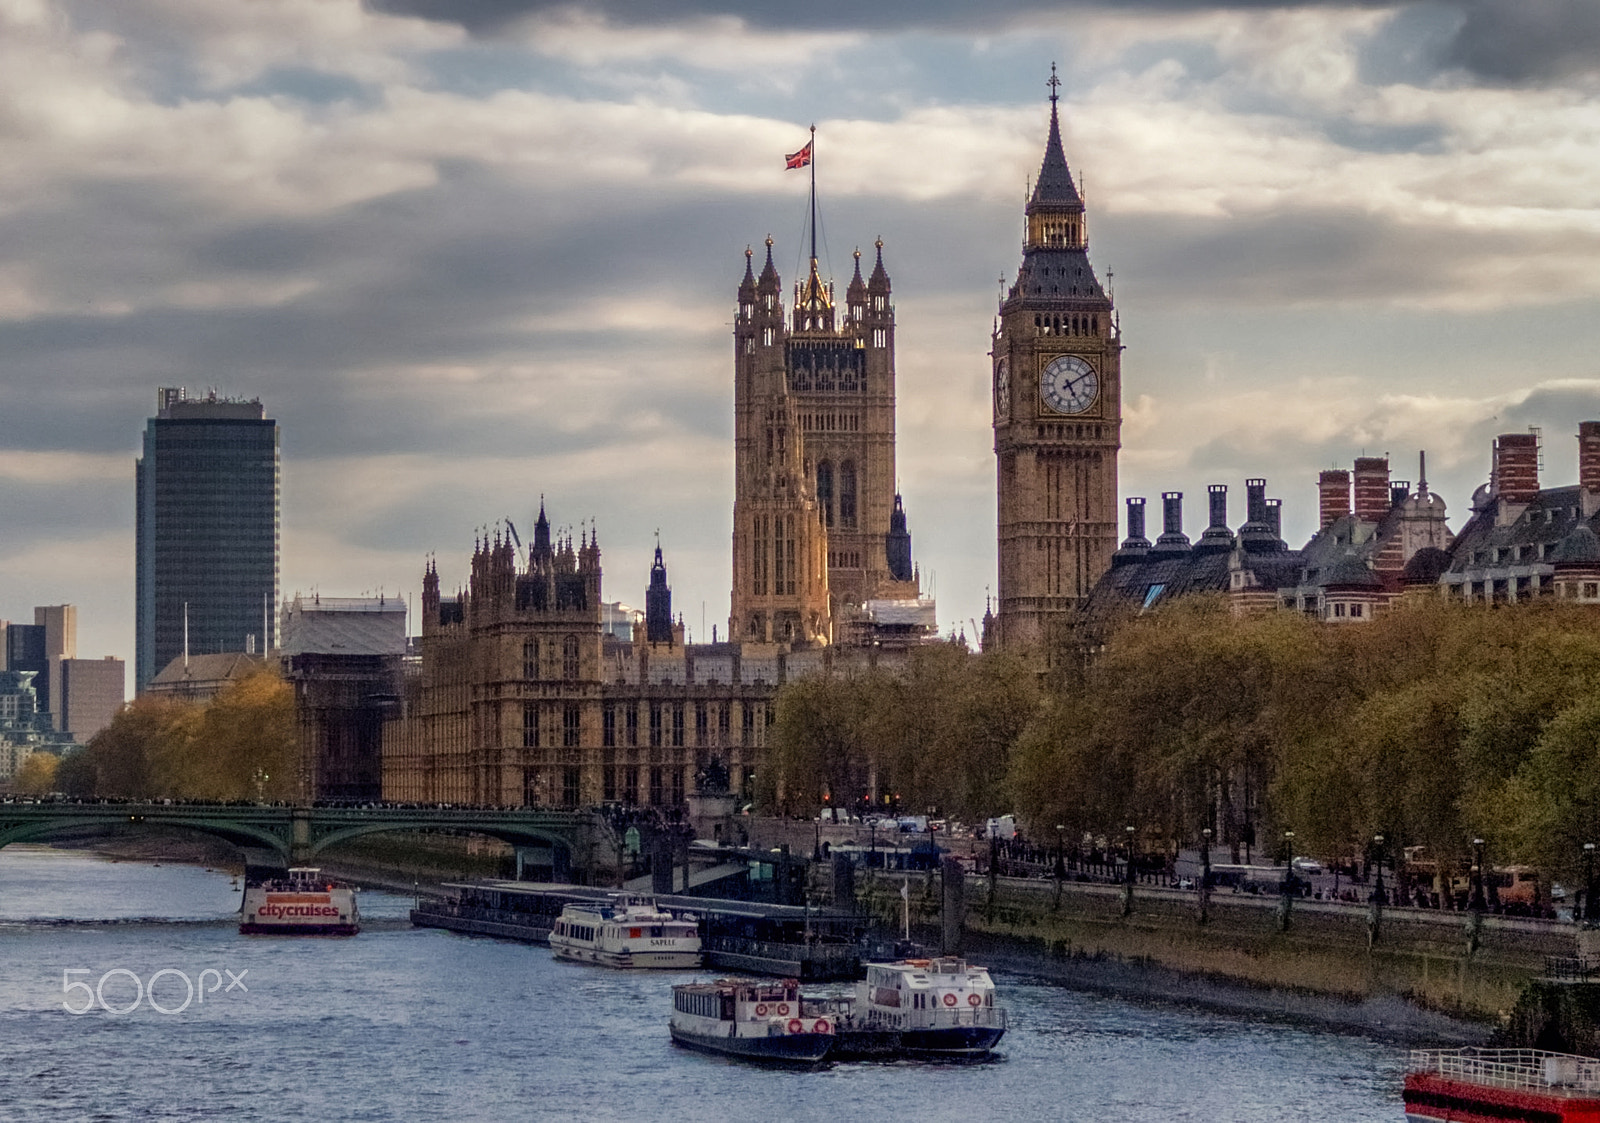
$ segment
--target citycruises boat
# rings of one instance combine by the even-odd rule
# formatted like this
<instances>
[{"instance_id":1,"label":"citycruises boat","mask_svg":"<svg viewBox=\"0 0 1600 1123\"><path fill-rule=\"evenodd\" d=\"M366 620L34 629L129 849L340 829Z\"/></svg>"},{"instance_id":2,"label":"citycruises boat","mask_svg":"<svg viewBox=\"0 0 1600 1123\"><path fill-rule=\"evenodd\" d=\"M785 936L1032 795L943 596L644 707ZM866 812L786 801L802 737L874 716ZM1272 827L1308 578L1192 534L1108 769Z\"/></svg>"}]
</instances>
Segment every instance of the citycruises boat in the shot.
<instances>
[{"instance_id":1,"label":"citycruises boat","mask_svg":"<svg viewBox=\"0 0 1600 1123\"><path fill-rule=\"evenodd\" d=\"M1466 1048L1412 1052L1403 1095L1406 1123L1600 1123L1600 1059L1535 1050Z\"/></svg>"},{"instance_id":2,"label":"citycruises boat","mask_svg":"<svg viewBox=\"0 0 1600 1123\"><path fill-rule=\"evenodd\" d=\"M547 939L555 957L618 968L693 968L701 963L701 942L697 917L687 913L677 914L658 908L653 898L614 893L608 901L571 903L564 906Z\"/></svg>"},{"instance_id":3,"label":"citycruises boat","mask_svg":"<svg viewBox=\"0 0 1600 1123\"><path fill-rule=\"evenodd\" d=\"M763 1062L808 1065L822 1061L834 1043L834 1019L826 1015L802 1016L798 979L776 980L721 980L711 983L678 984L673 987L674 1004L669 1026L673 1041L689 1048Z\"/></svg>"},{"instance_id":4,"label":"citycruises boat","mask_svg":"<svg viewBox=\"0 0 1600 1123\"><path fill-rule=\"evenodd\" d=\"M1007 1026L1006 1011L995 1003L995 987L986 968L970 965L957 956L866 964L866 978L841 1008L835 1059L881 1056L907 1056L929 1058L975 1058L987 1055L1001 1039Z\"/></svg>"},{"instance_id":5,"label":"citycruises boat","mask_svg":"<svg viewBox=\"0 0 1600 1123\"><path fill-rule=\"evenodd\" d=\"M245 883L239 931L244 934L355 935L359 930L360 921L355 888L337 884L316 868L299 867L288 870L285 878Z\"/></svg>"}]
</instances>

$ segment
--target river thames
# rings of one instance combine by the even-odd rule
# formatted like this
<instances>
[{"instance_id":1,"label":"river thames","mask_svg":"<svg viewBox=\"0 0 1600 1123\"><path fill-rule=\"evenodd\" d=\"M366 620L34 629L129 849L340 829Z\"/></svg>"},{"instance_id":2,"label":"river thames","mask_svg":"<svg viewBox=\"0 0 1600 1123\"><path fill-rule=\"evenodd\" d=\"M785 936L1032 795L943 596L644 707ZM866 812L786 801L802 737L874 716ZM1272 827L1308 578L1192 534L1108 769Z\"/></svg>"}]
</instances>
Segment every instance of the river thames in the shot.
<instances>
[{"instance_id":1,"label":"river thames","mask_svg":"<svg viewBox=\"0 0 1600 1123\"><path fill-rule=\"evenodd\" d=\"M672 983L705 974L627 973L554 962L545 948L410 927L407 896L363 892L364 931L348 940L245 937L236 931L239 891L228 874L180 865L111 861L81 852L15 846L0 850L0 992L3 1002L0 1119L229 1120L810 1119L1051 1119L1106 1123L1398 1122L1404 1050L1365 1038L1093 995L996 974L1012 1024L995 1060L981 1064L855 1063L799 1072L766 1070L680 1050L665 1031Z\"/></svg>"}]
</instances>

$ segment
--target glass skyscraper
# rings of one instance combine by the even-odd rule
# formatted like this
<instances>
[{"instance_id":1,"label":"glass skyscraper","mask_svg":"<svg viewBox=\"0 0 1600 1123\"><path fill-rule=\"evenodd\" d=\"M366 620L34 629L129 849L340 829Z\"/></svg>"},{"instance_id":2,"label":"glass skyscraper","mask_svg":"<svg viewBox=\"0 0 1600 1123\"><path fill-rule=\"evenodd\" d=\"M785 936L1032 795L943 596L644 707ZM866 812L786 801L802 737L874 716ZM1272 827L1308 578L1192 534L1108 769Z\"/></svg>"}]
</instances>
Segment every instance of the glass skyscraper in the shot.
<instances>
[{"instance_id":1,"label":"glass skyscraper","mask_svg":"<svg viewBox=\"0 0 1600 1123\"><path fill-rule=\"evenodd\" d=\"M185 651L195 654L271 650L278 597L280 460L278 428L259 402L209 396L191 400L182 389L161 388L157 416L148 420L137 470L137 689L142 692L154 676Z\"/></svg>"}]
</instances>

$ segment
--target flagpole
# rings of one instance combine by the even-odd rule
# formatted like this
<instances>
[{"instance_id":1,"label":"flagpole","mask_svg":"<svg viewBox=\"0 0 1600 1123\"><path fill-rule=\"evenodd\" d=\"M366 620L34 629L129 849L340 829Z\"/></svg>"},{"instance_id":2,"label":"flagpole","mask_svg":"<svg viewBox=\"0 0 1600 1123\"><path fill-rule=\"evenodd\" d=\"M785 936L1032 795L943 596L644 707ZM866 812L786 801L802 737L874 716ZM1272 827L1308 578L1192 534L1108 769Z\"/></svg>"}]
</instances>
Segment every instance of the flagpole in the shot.
<instances>
[{"instance_id":1,"label":"flagpole","mask_svg":"<svg viewBox=\"0 0 1600 1123\"><path fill-rule=\"evenodd\" d=\"M814 124L810 128L811 139L810 143L811 153L810 166L811 170L810 199L811 221L811 259L814 263L817 258L816 242L817 238L816 219L816 161L815 138L816 128Z\"/></svg>"}]
</instances>

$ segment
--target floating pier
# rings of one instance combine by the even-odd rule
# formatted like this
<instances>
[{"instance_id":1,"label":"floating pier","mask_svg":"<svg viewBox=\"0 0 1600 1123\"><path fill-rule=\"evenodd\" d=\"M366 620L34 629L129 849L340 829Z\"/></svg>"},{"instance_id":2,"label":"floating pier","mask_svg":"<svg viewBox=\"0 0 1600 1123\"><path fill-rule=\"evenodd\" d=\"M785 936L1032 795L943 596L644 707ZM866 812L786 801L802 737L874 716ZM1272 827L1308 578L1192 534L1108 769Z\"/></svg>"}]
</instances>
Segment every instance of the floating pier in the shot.
<instances>
[{"instance_id":1,"label":"floating pier","mask_svg":"<svg viewBox=\"0 0 1600 1123\"><path fill-rule=\"evenodd\" d=\"M656 894L657 904L672 911L693 913L698 919L705 962L707 967L815 981L859 978L862 973L862 960L872 922L866 916L828 909ZM547 944L550 931L566 904L609 900L611 891L559 884L506 881L482 881L445 884L452 896L421 901L410 913L414 925Z\"/></svg>"}]
</instances>

